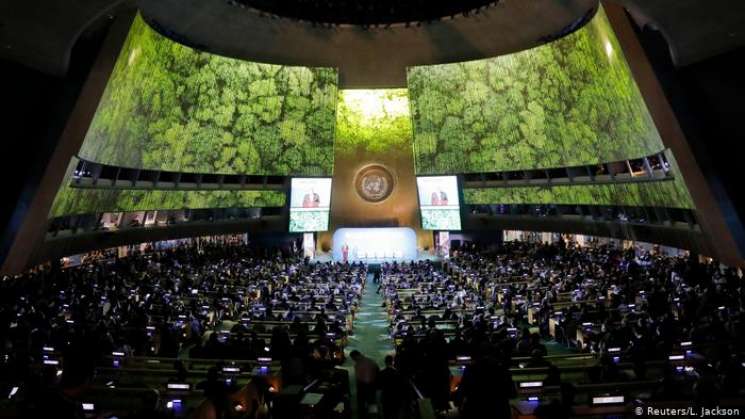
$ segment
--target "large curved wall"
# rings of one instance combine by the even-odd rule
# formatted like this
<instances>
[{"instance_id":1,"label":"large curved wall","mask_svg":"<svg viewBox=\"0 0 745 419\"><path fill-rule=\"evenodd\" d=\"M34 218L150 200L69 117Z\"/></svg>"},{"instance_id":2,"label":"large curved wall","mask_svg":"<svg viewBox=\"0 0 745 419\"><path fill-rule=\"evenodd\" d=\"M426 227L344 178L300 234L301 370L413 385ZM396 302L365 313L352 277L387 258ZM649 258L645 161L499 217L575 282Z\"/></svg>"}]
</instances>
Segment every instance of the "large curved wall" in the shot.
<instances>
[{"instance_id":1,"label":"large curved wall","mask_svg":"<svg viewBox=\"0 0 745 419\"><path fill-rule=\"evenodd\" d=\"M158 34L138 15L130 28L78 155L88 161L131 169L211 174L328 176L332 173L338 75L336 69L281 66L241 61L194 50ZM282 207L285 203L285 193L277 191L245 191L213 190L201 191L113 188L104 184L89 188L80 188L71 183L76 161L72 161L49 213L50 218L72 215L124 211L180 209Z\"/></svg>"},{"instance_id":2,"label":"large curved wall","mask_svg":"<svg viewBox=\"0 0 745 419\"><path fill-rule=\"evenodd\" d=\"M408 75L415 135L414 139L417 174L428 174L486 172L579 166L641 157L661 151L664 147L618 42L602 7L590 23L573 34L549 44L514 54L470 62L409 68Z\"/></svg>"},{"instance_id":3,"label":"large curved wall","mask_svg":"<svg viewBox=\"0 0 745 419\"><path fill-rule=\"evenodd\" d=\"M331 216L332 228L355 226L409 226L419 229L415 175L480 173L589 165L648 156L665 149L602 8L589 25L564 38L532 50L479 61L409 68L409 90L337 90L336 71L243 62L199 52L161 37L138 16L131 30L79 155L88 160L127 167L202 173L284 175L334 175ZM672 155L668 156L673 174L664 179L612 181L606 183L465 188L464 204L536 204L649 207L695 209ZM68 184L61 189L49 216L120 211L285 206L285 194L277 191L191 191L81 188ZM363 169L375 164L389 173L393 187L391 195L380 201L367 201L360 192L358 182ZM321 235L319 243L328 245L331 236ZM432 235L420 234L420 245L425 243Z\"/></svg>"},{"instance_id":4,"label":"large curved wall","mask_svg":"<svg viewBox=\"0 0 745 419\"><path fill-rule=\"evenodd\" d=\"M50 218L73 215L109 212L122 212L150 210L198 209L217 208L247 208L280 207L285 206L286 196L284 192L278 191L185 191L159 190L87 189L80 188L64 187L58 195L50 213Z\"/></svg>"},{"instance_id":5,"label":"large curved wall","mask_svg":"<svg viewBox=\"0 0 745 419\"><path fill-rule=\"evenodd\" d=\"M118 166L200 173L283 175L330 175L332 171L335 114L338 75L335 69L279 66L235 60L191 49L158 34L138 16L129 33L79 154L86 160Z\"/></svg>"},{"instance_id":6,"label":"large curved wall","mask_svg":"<svg viewBox=\"0 0 745 419\"><path fill-rule=\"evenodd\" d=\"M693 209L693 204L684 185L673 179L648 182L626 183L611 183L592 185L557 185L467 189L463 192L465 203L470 205L493 204L527 204L586 205L676 208L687 209Z\"/></svg>"}]
</instances>

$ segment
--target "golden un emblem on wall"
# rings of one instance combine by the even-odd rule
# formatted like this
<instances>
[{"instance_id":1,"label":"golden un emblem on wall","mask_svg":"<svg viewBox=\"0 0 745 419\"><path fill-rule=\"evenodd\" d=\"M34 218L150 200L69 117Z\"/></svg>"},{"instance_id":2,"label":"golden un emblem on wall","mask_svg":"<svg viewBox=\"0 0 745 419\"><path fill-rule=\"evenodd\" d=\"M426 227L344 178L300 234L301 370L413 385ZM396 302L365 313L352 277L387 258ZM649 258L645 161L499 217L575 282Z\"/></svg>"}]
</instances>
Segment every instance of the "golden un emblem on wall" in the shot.
<instances>
[{"instance_id":1,"label":"golden un emblem on wall","mask_svg":"<svg viewBox=\"0 0 745 419\"><path fill-rule=\"evenodd\" d=\"M380 202L386 199L392 193L394 185L394 178L390 171L382 166L376 164L365 167L358 172L355 178L355 185L358 195L363 199L369 202Z\"/></svg>"}]
</instances>

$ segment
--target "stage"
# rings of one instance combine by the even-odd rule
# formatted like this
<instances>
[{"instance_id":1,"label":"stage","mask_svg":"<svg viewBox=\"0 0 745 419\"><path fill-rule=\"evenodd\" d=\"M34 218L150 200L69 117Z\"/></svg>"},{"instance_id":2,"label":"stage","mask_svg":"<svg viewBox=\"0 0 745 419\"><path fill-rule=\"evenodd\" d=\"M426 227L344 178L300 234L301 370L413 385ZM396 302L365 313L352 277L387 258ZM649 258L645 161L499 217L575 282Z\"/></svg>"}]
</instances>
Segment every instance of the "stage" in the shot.
<instances>
[{"instance_id":1,"label":"stage","mask_svg":"<svg viewBox=\"0 0 745 419\"><path fill-rule=\"evenodd\" d=\"M450 247L437 248L438 252L434 249L426 248L422 249L417 246L417 234L412 228L404 227L378 227L376 228L340 228L334 232L330 251L323 251L315 240L313 233L306 233L303 242L304 254L316 261L325 262L331 261L340 262L344 261L377 264L388 262L420 261L427 260L438 262L442 260L441 254L446 254Z\"/></svg>"},{"instance_id":2,"label":"stage","mask_svg":"<svg viewBox=\"0 0 745 419\"><path fill-rule=\"evenodd\" d=\"M359 261L368 264L381 264L386 262L391 263L395 261L401 263L401 262L420 261L428 260L437 263L442 262L443 257L428 252L420 251L413 259L383 258L357 259L353 260L349 259L349 263ZM327 253L318 253L311 259L315 262L331 262L336 261L340 262L343 260L334 260L332 252Z\"/></svg>"},{"instance_id":3,"label":"stage","mask_svg":"<svg viewBox=\"0 0 745 419\"><path fill-rule=\"evenodd\" d=\"M418 256L416 234L413 229L402 227L385 227L381 228L342 228L334 231L332 242L332 256L334 261L354 261L377 262L389 260L415 260Z\"/></svg>"}]
</instances>

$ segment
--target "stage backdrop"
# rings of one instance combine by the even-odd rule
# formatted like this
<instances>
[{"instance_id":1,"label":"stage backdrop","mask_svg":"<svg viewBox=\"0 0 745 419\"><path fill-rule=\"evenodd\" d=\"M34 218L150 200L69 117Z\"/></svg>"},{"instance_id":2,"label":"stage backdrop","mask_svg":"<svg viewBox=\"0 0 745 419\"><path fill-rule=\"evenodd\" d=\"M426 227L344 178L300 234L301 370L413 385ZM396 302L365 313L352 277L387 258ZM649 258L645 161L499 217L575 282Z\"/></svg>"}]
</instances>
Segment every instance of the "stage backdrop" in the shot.
<instances>
[{"instance_id":1,"label":"stage backdrop","mask_svg":"<svg viewBox=\"0 0 745 419\"><path fill-rule=\"evenodd\" d=\"M393 259L404 260L412 260L417 258L417 237L415 231L410 228L342 228L333 233L333 259L339 261L344 260L344 248L346 244L348 251L348 261L354 261L361 260L365 261L376 260L380 261Z\"/></svg>"},{"instance_id":2,"label":"stage backdrop","mask_svg":"<svg viewBox=\"0 0 745 419\"><path fill-rule=\"evenodd\" d=\"M417 193L413 155L413 137L407 89L379 89L375 90L344 90L340 92L338 100L337 118L330 226L329 234L319 234L319 249L327 252L331 247L332 234L336 229L346 227L411 227L417 232L418 246L423 249L432 247L432 234L421 229L416 197Z\"/></svg>"}]
</instances>

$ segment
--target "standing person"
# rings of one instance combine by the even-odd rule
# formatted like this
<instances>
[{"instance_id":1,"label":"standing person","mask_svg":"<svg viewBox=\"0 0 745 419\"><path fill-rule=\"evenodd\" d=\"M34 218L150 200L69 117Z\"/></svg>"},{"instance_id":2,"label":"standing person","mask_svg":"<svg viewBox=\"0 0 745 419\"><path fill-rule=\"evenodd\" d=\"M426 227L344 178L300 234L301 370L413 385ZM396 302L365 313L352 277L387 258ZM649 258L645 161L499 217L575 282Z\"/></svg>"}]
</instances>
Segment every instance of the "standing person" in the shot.
<instances>
[{"instance_id":1,"label":"standing person","mask_svg":"<svg viewBox=\"0 0 745 419\"><path fill-rule=\"evenodd\" d=\"M344 243L341 249L343 257L343 261L346 262L348 261L349 251L349 247L347 243Z\"/></svg>"},{"instance_id":2,"label":"standing person","mask_svg":"<svg viewBox=\"0 0 745 419\"><path fill-rule=\"evenodd\" d=\"M355 365L355 371L357 387L357 397L358 417L363 418L367 417L369 405L375 402L376 381L379 370L378 365L371 359L365 356L355 349L349 354Z\"/></svg>"},{"instance_id":3,"label":"standing person","mask_svg":"<svg viewBox=\"0 0 745 419\"><path fill-rule=\"evenodd\" d=\"M459 390L462 394L463 400L461 411L464 419L479 419L483 418L508 419L512 416L509 401L517 395L512 377L508 369L492 356L481 356L477 353L474 357L474 362L465 369Z\"/></svg>"},{"instance_id":4,"label":"standing person","mask_svg":"<svg viewBox=\"0 0 745 419\"><path fill-rule=\"evenodd\" d=\"M316 190L311 189L310 192L304 195L302 205L303 208L315 208L319 207L320 203L320 196L314 191Z\"/></svg>"},{"instance_id":5,"label":"standing person","mask_svg":"<svg viewBox=\"0 0 745 419\"><path fill-rule=\"evenodd\" d=\"M403 409L406 399L407 389L405 380L401 373L393 366L394 360L393 356L389 355L384 359L385 367L379 374L378 379L378 384L382 391L381 400L382 398L382 407L383 419L398 419L402 417Z\"/></svg>"},{"instance_id":6,"label":"standing person","mask_svg":"<svg viewBox=\"0 0 745 419\"><path fill-rule=\"evenodd\" d=\"M438 205L447 206L449 202L448 197L446 192L442 191L440 191L440 195L439 198L440 204Z\"/></svg>"},{"instance_id":7,"label":"standing person","mask_svg":"<svg viewBox=\"0 0 745 419\"><path fill-rule=\"evenodd\" d=\"M313 192L313 203L312 207L315 208L321 207L320 206L320 195L314 191Z\"/></svg>"},{"instance_id":8,"label":"standing person","mask_svg":"<svg viewBox=\"0 0 745 419\"><path fill-rule=\"evenodd\" d=\"M303 208L310 208L312 205L312 197L311 193L307 193L303 196L302 207Z\"/></svg>"}]
</instances>

